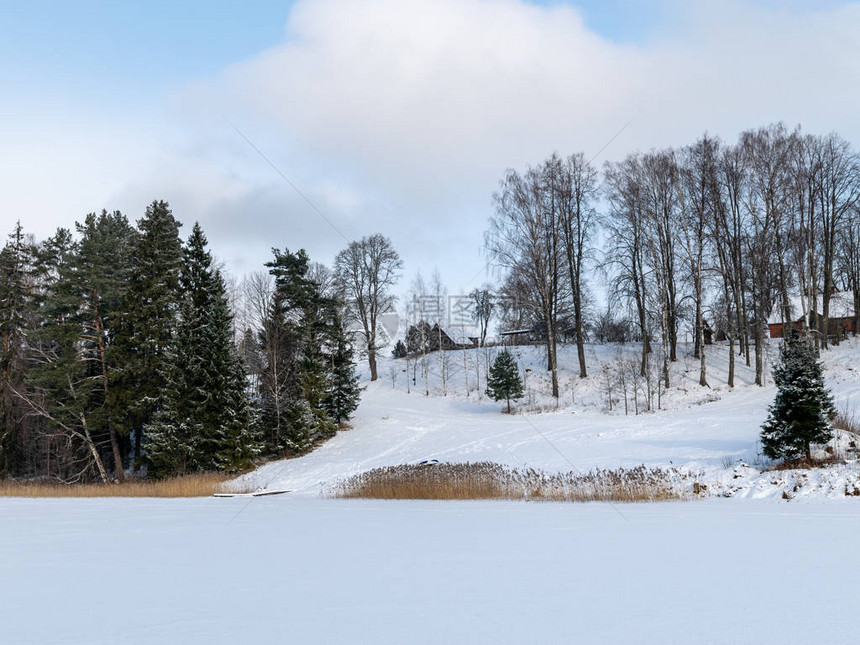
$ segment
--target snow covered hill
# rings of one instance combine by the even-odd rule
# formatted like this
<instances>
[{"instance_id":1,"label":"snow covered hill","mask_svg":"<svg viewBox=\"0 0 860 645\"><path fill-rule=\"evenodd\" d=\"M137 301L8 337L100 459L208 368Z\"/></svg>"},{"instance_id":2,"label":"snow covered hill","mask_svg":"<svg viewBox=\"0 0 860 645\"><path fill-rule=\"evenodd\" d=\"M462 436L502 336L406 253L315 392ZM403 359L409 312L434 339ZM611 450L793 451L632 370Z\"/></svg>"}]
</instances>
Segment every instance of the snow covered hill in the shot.
<instances>
[{"instance_id":1,"label":"snow covered hill","mask_svg":"<svg viewBox=\"0 0 860 645\"><path fill-rule=\"evenodd\" d=\"M502 406L482 395L487 365L497 348L446 352L441 365L438 353L428 355L428 391L426 397L421 361L410 361L408 376L405 360L383 359L378 382L368 383L352 427L304 457L270 463L236 480L241 485L264 489L289 489L301 495L326 494L335 481L380 466L415 463L428 459L453 462L491 461L515 467L528 467L552 471L586 471L596 468L632 467L641 464L675 469L706 485L708 495L787 498L821 496L845 498L846 490L860 489L860 477L854 464L823 470L802 478L794 472L767 473L758 452L759 431L775 392L768 373L779 348L774 344L768 348L767 385L755 387L753 371L738 358L735 389L725 386L729 355L726 346L707 347L709 387L698 386L698 362L684 346L678 361L672 365L672 388L660 396L660 410L635 415L631 389L628 382L627 415L618 373L635 363L639 348L634 344L590 346L587 353L590 375L586 380L577 378L575 347L566 345L559 353L561 394L557 408L551 395L543 347L512 347L526 381L527 398L519 402L517 415L501 414ZM850 409L860 393L860 344L854 339L823 353L828 385L832 388L838 409ZM835 443L841 448L848 448L850 437L840 436ZM640 393L638 407L645 406Z\"/></svg>"}]
</instances>

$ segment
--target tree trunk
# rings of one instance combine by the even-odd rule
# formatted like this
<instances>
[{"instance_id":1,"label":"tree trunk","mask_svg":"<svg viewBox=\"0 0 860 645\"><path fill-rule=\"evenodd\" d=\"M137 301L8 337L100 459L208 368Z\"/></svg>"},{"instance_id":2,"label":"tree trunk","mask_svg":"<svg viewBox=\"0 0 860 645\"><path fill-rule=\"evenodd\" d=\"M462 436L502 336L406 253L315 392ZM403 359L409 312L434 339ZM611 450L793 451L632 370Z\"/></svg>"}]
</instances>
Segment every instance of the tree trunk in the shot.
<instances>
[{"instance_id":1,"label":"tree trunk","mask_svg":"<svg viewBox=\"0 0 860 645\"><path fill-rule=\"evenodd\" d=\"M546 324L548 336L547 342L549 363L549 370L551 373L552 395L557 400L559 396L557 361L557 355L554 325L549 315L547 315L547 324Z\"/></svg>"},{"instance_id":2,"label":"tree trunk","mask_svg":"<svg viewBox=\"0 0 860 645\"><path fill-rule=\"evenodd\" d=\"M442 331L441 326L438 327L439 345L439 352L440 372L443 392L443 396L447 396L447 390L445 370L444 359L443 351L444 351L442 339Z\"/></svg>"},{"instance_id":3,"label":"tree trunk","mask_svg":"<svg viewBox=\"0 0 860 645\"><path fill-rule=\"evenodd\" d=\"M699 343L701 348L700 353L700 376L699 385L705 387L709 387L706 376L706 353L704 343L704 326L700 320L698 327L698 331L697 335L699 339ZM700 317L701 319L701 312Z\"/></svg>"},{"instance_id":4,"label":"tree trunk","mask_svg":"<svg viewBox=\"0 0 860 645\"><path fill-rule=\"evenodd\" d=\"M734 353L734 337L730 335L729 340L729 357L728 378L727 383L730 388L734 387L735 358Z\"/></svg>"},{"instance_id":5,"label":"tree trunk","mask_svg":"<svg viewBox=\"0 0 860 645\"><path fill-rule=\"evenodd\" d=\"M371 377L371 381L376 381L378 378L377 365L376 354L374 349L370 349L368 352L368 360L370 369Z\"/></svg>"},{"instance_id":6,"label":"tree trunk","mask_svg":"<svg viewBox=\"0 0 860 645\"><path fill-rule=\"evenodd\" d=\"M82 413L81 419L87 446L89 449L97 467L102 483L107 483L108 480L106 470L96 447L90 435L86 422L86 417Z\"/></svg>"},{"instance_id":7,"label":"tree trunk","mask_svg":"<svg viewBox=\"0 0 860 645\"><path fill-rule=\"evenodd\" d=\"M104 333L102 322L98 313L98 296L94 290L95 309L96 317L96 332L98 337L99 355L101 365L103 385L103 389L107 411L107 422L114 464L114 472L116 479L119 483L123 483L125 479L122 459L117 435L115 427L112 421L111 409L108 405L108 394L109 388L106 361L106 348L104 338Z\"/></svg>"},{"instance_id":8,"label":"tree trunk","mask_svg":"<svg viewBox=\"0 0 860 645\"><path fill-rule=\"evenodd\" d=\"M642 350L640 368L640 375L645 378L647 367L647 357L651 352L650 342L648 338L646 313L645 309L644 298L641 288L642 283L637 267L639 265L634 254L634 266L633 270L634 280L634 289L640 333L642 340Z\"/></svg>"},{"instance_id":9,"label":"tree trunk","mask_svg":"<svg viewBox=\"0 0 860 645\"><path fill-rule=\"evenodd\" d=\"M410 387L410 375L409 370L410 366L408 350L407 348L406 363L406 372L407 394L411 394ZM414 371L412 377L414 380Z\"/></svg>"},{"instance_id":10,"label":"tree trunk","mask_svg":"<svg viewBox=\"0 0 860 645\"><path fill-rule=\"evenodd\" d=\"M464 377L466 392L466 396L469 397L468 377L467 362L467 355L466 350L464 347L463 352Z\"/></svg>"},{"instance_id":11,"label":"tree trunk","mask_svg":"<svg viewBox=\"0 0 860 645\"><path fill-rule=\"evenodd\" d=\"M696 278L696 305L697 325L696 334L697 336L696 343L699 347L700 357L700 376L699 385L705 387L709 387L706 375L706 357L704 327L704 321L702 307L702 292L701 267L701 258L699 258L699 267L697 270L698 274Z\"/></svg>"},{"instance_id":12,"label":"tree trunk","mask_svg":"<svg viewBox=\"0 0 860 645\"><path fill-rule=\"evenodd\" d=\"M580 378L587 378L587 373L584 348L584 341L582 327L582 318L581 295L577 293L574 298L574 306L576 322L575 332L576 336L577 350L580 372Z\"/></svg>"},{"instance_id":13,"label":"tree trunk","mask_svg":"<svg viewBox=\"0 0 860 645\"><path fill-rule=\"evenodd\" d=\"M759 386L763 386L763 346L764 340L762 330L762 325L757 321L754 333L755 345L755 384Z\"/></svg>"}]
</instances>

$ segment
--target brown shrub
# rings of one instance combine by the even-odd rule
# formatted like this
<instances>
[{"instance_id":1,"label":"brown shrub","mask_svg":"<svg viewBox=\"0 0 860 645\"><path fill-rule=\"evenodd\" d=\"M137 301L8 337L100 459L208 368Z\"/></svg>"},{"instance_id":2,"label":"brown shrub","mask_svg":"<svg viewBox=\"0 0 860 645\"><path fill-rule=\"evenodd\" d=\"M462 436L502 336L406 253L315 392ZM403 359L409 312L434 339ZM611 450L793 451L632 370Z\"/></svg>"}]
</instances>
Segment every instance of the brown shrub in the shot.
<instances>
[{"instance_id":1,"label":"brown shrub","mask_svg":"<svg viewBox=\"0 0 860 645\"><path fill-rule=\"evenodd\" d=\"M114 483L106 484L67 484L48 482L0 480L0 496L23 497L158 497L162 498L185 497L200 497L209 496L222 491L222 485L234 476L222 473L203 473L155 481L145 480L129 480L121 484Z\"/></svg>"},{"instance_id":2,"label":"brown shrub","mask_svg":"<svg viewBox=\"0 0 860 645\"><path fill-rule=\"evenodd\" d=\"M490 499L581 502L594 501L629 502L674 500L688 497L680 486L672 483L666 471L640 466L630 469L594 470L584 474L571 472L549 474L532 469L516 469L489 462L463 464L443 463L428 465L403 465L378 468L359 474L337 483L332 490L332 496L340 498L464 500L471 499Z\"/></svg>"}]
</instances>

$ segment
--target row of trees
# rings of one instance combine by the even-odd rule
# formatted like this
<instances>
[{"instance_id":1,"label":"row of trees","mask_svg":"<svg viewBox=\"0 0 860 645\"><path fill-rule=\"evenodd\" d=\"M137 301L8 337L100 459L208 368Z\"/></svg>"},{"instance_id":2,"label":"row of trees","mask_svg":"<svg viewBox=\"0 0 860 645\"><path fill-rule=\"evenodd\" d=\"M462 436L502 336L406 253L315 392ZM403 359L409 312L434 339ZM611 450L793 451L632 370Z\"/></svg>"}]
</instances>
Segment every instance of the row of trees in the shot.
<instances>
[{"instance_id":1,"label":"row of trees","mask_svg":"<svg viewBox=\"0 0 860 645\"><path fill-rule=\"evenodd\" d=\"M0 476L40 476L66 481L124 479L128 470L143 470L156 477L200 471L245 469L259 455L279 456L304 452L317 440L334 433L356 408L359 394L350 338L343 323L347 308L341 293L328 285L304 252L276 251L268 265L272 287L255 323L239 327L232 296L222 271L215 265L202 229L196 223L185 243L179 236L180 225L165 202L155 200L134 227L120 212L90 214L71 231L62 227L49 239L37 243L18 223L0 254Z\"/></svg>"},{"instance_id":2,"label":"row of trees","mask_svg":"<svg viewBox=\"0 0 860 645\"><path fill-rule=\"evenodd\" d=\"M860 311L860 157L837 133L817 137L776 124L742 133L733 145L705 135L690 146L632 154L620 162L605 164L602 177L581 153L565 158L555 155L524 172L508 170L494 199L496 209L486 236L489 254L505 275L499 293L506 307L506 323L517 327L539 325L545 338L554 397L558 395L556 344L562 334L572 335L579 349L579 376L588 375L582 339L589 296L585 277L591 269L600 269L607 282L610 307L627 309L632 324L626 325L615 316L601 318L600 328L607 333L623 332L642 342L640 373L646 375L650 358L657 351L664 388L669 386L669 364L678 359L678 336L684 322L694 331L694 356L699 360L700 384L708 385L705 343L706 315L731 346L728 384L733 386L735 352L755 363L756 382L762 385L767 321L774 313L786 325L806 312L803 327L816 331L818 346L827 348L831 297L836 290L853 290L855 314ZM802 311L791 311L792 295L800 296Z\"/></svg>"}]
</instances>

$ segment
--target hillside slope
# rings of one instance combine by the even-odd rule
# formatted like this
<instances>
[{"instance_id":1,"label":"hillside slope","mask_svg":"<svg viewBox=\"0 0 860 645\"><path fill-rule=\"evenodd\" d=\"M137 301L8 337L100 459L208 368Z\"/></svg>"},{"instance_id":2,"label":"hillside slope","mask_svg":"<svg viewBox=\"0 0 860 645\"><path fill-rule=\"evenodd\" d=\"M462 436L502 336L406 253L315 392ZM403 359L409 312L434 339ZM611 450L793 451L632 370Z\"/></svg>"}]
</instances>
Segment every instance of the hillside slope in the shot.
<instances>
[{"instance_id":1,"label":"hillside slope","mask_svg":"<svg viewBox=\"0 0 860 645\"><path fill-rule=\"evenodd\" d=\"M698 362L686 353L672 367L672 388L661 396L661 410L635 415L631 400L625 416L623 396L615 379L610 412L606 375L636 356L637 346L589 346L588 355L591 373L586 380L576 378L574 347L564 347L560 359L561 394L558 409L549 395L549 379L543 367L543 347L519 347L513 349L523 372L528 368L527 398L520 403L518 415L501 414L501 405L491 401L477 389L476 363L483 384L487 356L495 350L450 351L444 358L449 363L440 367L438 353L428 356L430 396L425 396L420 360L415 382L406 393L405 360L383 360L378 382L368 383L351 428L302 458L272 462L236 481L263 489L288 489L300 494L325 494L333 482L378 466L415 463L428 459L453 462L491 461L515 467L528 467L552 471L587 471L594 468L645 465L680 469L710 483L714 493L761 497L776 496L786 486L795 486L796 480L782 473L772 485L762 487L759 479L775 480L759 473L758 433L775 391L769 380L765 388L753 385L753 372L740 361L734 390L725 386L728 352L724 346L708 347L709 387L698 386ZM860 360L860 344L853 339L824 353L827 380L839 408L848 408L860 391L860 372L853 368ZM845 477L853 481L853 470L846 474L843 469L826 476L835 479L827 485L844 497ZM470 392L466 397L463 358L469 373ZM447 372L445 396L440 375L443 366ZM776 345L769 348L768 356L776 356ZM753 467L735 468L740 461Z\"/></svg>"}]
</instances>

